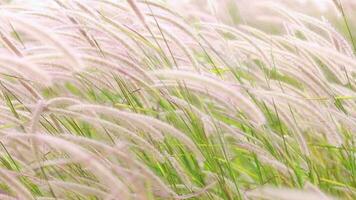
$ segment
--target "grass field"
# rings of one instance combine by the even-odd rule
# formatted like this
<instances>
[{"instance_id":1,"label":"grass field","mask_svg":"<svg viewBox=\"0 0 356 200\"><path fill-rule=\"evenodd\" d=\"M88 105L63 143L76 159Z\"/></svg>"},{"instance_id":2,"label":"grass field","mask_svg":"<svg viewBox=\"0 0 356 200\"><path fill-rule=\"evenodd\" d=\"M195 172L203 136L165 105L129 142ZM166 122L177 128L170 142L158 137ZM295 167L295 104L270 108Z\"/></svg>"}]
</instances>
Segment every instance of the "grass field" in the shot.
<instances>
[{"instance_id":1,"label":"grass field","mask_svg":"<svg viewBox=\"0 0 356 200\"><path fill-rule=\"evenodd\" d=\"M352 0L309 1L285 0L197 0L188 1L164 0L52 0L44 2L12 1L2 0L0 4L0 200L40 200L71 199L75 200L178 199L236 199L305 200L356 199L356 2Z\"/></svg>"}]
</instances>

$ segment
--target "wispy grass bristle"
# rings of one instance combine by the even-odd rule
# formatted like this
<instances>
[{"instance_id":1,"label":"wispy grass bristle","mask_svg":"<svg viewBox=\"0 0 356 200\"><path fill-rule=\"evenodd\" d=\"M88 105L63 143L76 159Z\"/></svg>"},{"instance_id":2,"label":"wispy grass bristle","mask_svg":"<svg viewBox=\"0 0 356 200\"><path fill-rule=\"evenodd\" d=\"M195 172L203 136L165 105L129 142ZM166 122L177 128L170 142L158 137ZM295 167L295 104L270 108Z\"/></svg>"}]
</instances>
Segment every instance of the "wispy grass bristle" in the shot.
<instances>
[{"instance_id":1,"label":"wispy grass bristle","mask_svg":"<svg viewBox=\"0 0 356 200\"><path fill-rule=\"evenodd\" d=\"M74 199L78 200L121 199L211 199L289 199L301 200L356 199L356 58L355 54L356 4L353 0L318 1L314 0L297 1L267 0L194 0L186 1L128 0L124 1L92 0L0 1L0 199L43 200Z\"/></svg>"}]
</instances>

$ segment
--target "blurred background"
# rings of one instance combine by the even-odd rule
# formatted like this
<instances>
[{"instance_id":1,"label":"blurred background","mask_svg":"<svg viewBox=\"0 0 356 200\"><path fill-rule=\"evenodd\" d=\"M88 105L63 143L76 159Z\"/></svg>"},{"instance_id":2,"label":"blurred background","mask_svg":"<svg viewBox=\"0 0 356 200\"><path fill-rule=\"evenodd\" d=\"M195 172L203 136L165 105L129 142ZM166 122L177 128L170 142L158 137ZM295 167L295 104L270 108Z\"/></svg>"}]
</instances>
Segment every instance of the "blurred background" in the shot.
<instances>
[{"instance_id":1,"label":"blurred background","mask_svg":"<svg viewBox=\"0 0 356 200\"><path fill-rule=\"evenodd\" d=\"M279 33L284 30L285 23L288 23L285 14L287 13L282 14L271 7L278 7L288 12L300 12L306 15L312 16L327 22L334 26L340 32L350 39L345 20L346 19L351 32L354 36L356 33L356 0L151 0L151 1L169 4L175 8L177 12L182 14L189 21L194 23L199 18L212 22L217 21L222 22L231 26L236 26L242 24L246 24L260 29L269 33ZM44 5L49 2L53 2L55 0L0 0L1 3L24 4L29 4L32 6L39 6ZM121 2L127 0L111 0L115 2ZM71 0L60 0L68 2ZM341 8L344 13L342 15ZM89 0L81 0L84 1L91 1Z\"/></svg>"}]
</instances>

